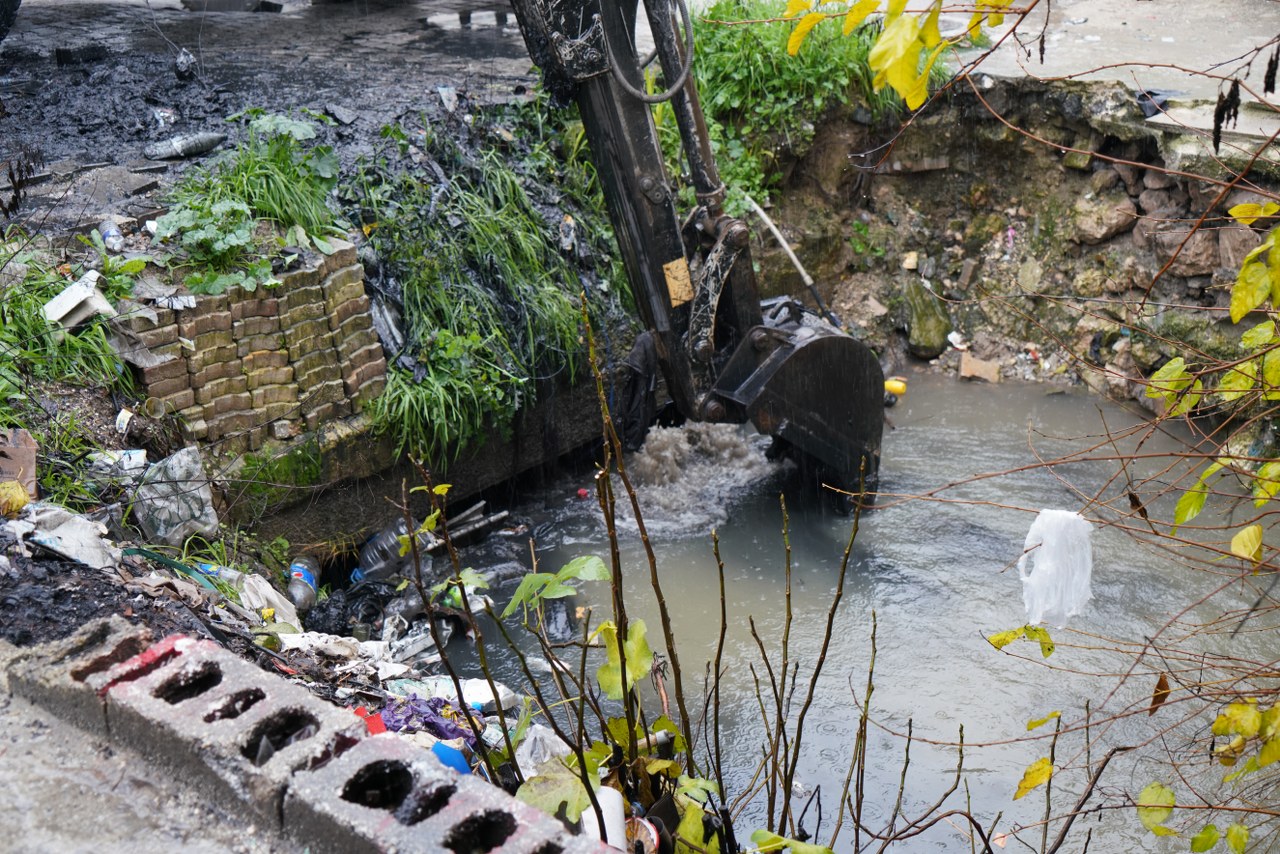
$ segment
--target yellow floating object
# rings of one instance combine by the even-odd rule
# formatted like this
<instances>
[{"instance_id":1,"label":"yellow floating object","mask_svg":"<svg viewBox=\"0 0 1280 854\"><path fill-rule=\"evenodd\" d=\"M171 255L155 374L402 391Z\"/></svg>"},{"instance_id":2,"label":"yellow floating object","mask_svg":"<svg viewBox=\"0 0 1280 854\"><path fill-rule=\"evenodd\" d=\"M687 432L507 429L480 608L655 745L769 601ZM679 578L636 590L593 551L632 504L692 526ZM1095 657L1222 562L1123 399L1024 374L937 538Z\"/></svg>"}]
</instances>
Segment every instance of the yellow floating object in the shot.
<instances>
[{"instance_id":1,"label":"yellow floating object","mask_svg":"<svg viewBox=\"0 0 1280 854\"><path fill-rule=\"evenodd\" d=\"M9 518L15 518L22 509L28 504L29 498L25 487L19 482L15 480L0 482L0 515Z\"/></svg>"},{"instance_id":2,"label":"yellow floating object","mask_svg":"<svg viewBox=\"0 0 1280 854\"><path fill-rule=\"evenodd\" d=\"M899 396L906 394L907 390L907 385L905 381L898 379L890 379L885 381L884 386L886 392Z\"/></svg>"}]
</instances>

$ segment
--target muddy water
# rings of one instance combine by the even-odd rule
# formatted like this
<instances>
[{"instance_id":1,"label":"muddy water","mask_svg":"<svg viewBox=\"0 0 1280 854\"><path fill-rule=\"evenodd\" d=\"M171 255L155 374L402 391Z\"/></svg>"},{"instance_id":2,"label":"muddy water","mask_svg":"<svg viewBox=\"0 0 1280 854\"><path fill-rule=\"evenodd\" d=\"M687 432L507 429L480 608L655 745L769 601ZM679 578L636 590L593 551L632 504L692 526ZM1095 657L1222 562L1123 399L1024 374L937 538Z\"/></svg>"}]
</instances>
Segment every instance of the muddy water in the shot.
<instances>
[{"instance_id":1,"label":"muddy water","mask_svg":"<svg viewBox=\"0 0 1280 854\"><path fill-rule=\"evenodd\" d=\"M917 738L953 743L962 724L968 745L1026 738L1026 722L1061 709L1065 720L1078 719L1088 699L1097 710L1116 679L1080 675L1080 671L1111 672L1123 665L1112 656L1082 648L1089 633L1140 641L1206 588L1209 580L1141 547L1113 528L1095 530L1093 600L1069 631L1053 631L1061 646L1046 667L1032 645L1014 645L1021 658L997 653L983 636L1027 622L1015 563L1036 510L1049 507L1080 510L1084 501L1068 484L1090 493L1102 487L1111 469L1100 461L1029 470L943 491L935 501L889 499L862 521L805 738L797 785L807 795L821 785L826 839L854 740L858 711L850 687L864 695L873 611L879 623L871 750L866 791L866 822L879 829L896 799L905 730L910 719ZM751 617L777 663L784 624L785 564L778 496L787 474L764 460L762 440L714 430L659 432L630 467L646 483L640 491L687 677L700 685L720 627L718 584L709 531L718 530L725 564L729 621L722 690L721 735L731 796L741 792L755 768L763 740L751 667L765 679L747 624ZM968 385L946 377L914 377L908 396L891 413L896 429L886 432L881 486L887 493L916 494L976 475L1023 467L1096 441L1102 412L1112 431L1139 423L1137 416L1078 392L1031 385ZM805 672L815 664L850 525L818 508L791 507L793 656ZM1038 821L1045 807L1041 796L1011 800L1023 768L1049 751L1046 743L1022 740L967 750L967 782L974 812L987 824L1002 811L1001 830ZM573 493L580 484L568 482L530 509L541 522L543 569L554 570L571 557L592 552L606 555L601 525ZM903 804L912 816L948 787L957 752L949 746L914 744ZM646 618L656 647L661 637L641 545L632 532L622 542L630 616ZM1077 824L1080 838L1093 827L1092 851L1147 850L1150 841L1129 811ZM969 851L968 838L945 823L900 850ZM1055 777L1060 814L1082 788L1079 770ZM1111 782L1136 792L1151 778L1116 764ZM1150 680L1122 688L1108 709L1150 697ZM608 614L609 590L597 583L577 602ZM1144 723L1116 725L1109 743L1142 736ZM1059 763L1080 761L1078 736L1060 747ZM762 806L748 808L739 829L759 826ZM1170 449L1175 441L1162 438L1145 449ZM1039 829L1022 836L1039 848ZM964 787L950 804L963 809Z\"/></svg>"}]
</instances>

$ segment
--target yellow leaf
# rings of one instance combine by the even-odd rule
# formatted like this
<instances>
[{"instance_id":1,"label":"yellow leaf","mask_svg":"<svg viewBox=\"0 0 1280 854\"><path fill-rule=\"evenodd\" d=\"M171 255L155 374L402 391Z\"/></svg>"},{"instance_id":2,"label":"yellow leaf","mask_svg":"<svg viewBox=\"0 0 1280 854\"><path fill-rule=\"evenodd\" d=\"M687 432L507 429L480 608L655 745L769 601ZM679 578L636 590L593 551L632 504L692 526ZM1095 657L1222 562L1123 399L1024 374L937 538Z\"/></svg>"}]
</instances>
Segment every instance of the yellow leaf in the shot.
<instances>
[{"instance_id":1,"label":"yellow leaf","mask_svg":"<svg viewBox=\"0 0 1280 854\"><path fill-rule=\"evenodd\" d=\"M1238 274L1236 284L1231 288L1230 315L1233 323L1237 323L1250 312L1259 307L1270 295L1272 288L1270 271L1267 265L1256 259L1245 259Z\"/></svg>"},{"instance_id":2,"label":"yellow leaf","mask_svg":"<svg viewBox=\"0 0 1280 854\"><path fill-rule=\"evenodd\" d=\"M1233 536L1231 543L1231 552L1237 556L1255 563L1261 562L1262 556L1262 525L1256 524L1244 528Z\"/></svg>"},{"instance_id":3,"label":"yellow leaf","mask_svg":"<svg viewBox=\"0 0 1280 854\"><path fill-rule=\"evenodd\" d=\"M26 506L29 500L25 487L17 479L0 483L0 515L9 518L16 518L17 514Z\"/></svg>"},{"instance_id":4,"label":"yellow leaf","mask_svg":"<svg viewBox=\"0 0 1280 854\"><path fill-rule=\"evenodd\" d=\"M1273 763L1280 759L1280 737L1274 737L1266 742L1261 749L1258 755L1257 760L1259 766L1264 767Z\"/></svg>"},{"instance_id":5,"label":"yellow leaf","mask_svg":"<svg viewBox=\"0 0 1280 854\"><path fill-rule=\"evenodd\" d=\"M890 0L886 14L886 25L899 16L904 12L906 5L906 0Z\"/></svg>"},{"instance_id":6,"label":"yellow leaf","mask_svg":"<svg viewBox=\"0 0 1280 854\"><path fill-rule=\"evenodd\" d=\"M938 24L938 20L942 4L940 0L935 1L927 17L921 32L921 38L926 48L932 49L941 42L941 37Z\"/></svg>"},{"instance_id":7,"label":"yellow leaf","mask_svg":"<svg viewBox=\"0 0 1280 854\"><path fill-rule=\"evenodd\" d=\"M1050 721L1060 717L1060 711L1053 711L1050 714L1043 718L1031 720L1027 724L1027 731L1031 731L1041 726Z\"/></svg>"},{"instance_id":8,"label":"yellow leaf","mask_svg":"<svg viewBox=\"0 0 1280 854\"><path fill-rule=\"evenodd\" d=\"M1158 782L1152 782L1142 790L1137 801L1137 814L1144 827L1157 835L1166 835L1173 832L1164 827L1168 834L1156 829L1162 826L1172 815L1176 799L1173 790Z\"/></svg>"},{"instance_id":9,"label":"yellow leaf","mask_svg":"<svg viewBox=\"0 0 1280 854\"><path fill-rule=\"evenodd\" d=\"M783 15L784 18L792 18L803 12L812 9L812 0L789 0Z\"/></svg>"},{"instance_id":10,"label":"yellow leaf","mask_svg":"<svg viewBox=\"0 0 1280 854\"><path fill-rule=\"evenodd\" d=\"M1260 218L1268 217L1280 211L1280 206L1273 202L1269 202L1264 205L1253 203L1244 203L1236 205L1229 209L1228 214L1242 224L1248 226Z\"/></svg>"},{"instance_id":11,"label":"yellow leaf","mask_svg":"<svg viewBox=\"0 0 1280 854\"><path fill-rule=\"evenodd\" d=\"M971 38L978 36L981 32L981 26L984 16L982 12L974 12L971 17L966 30L966 34Z\"/></svg>"},{"instance_id":12,"label":"yellow leaf","mask_svg":"<svg viewBox=\"0 0 1280 854\"><path fill-rule=\"evenodd\" d=\"M910 110L914 110L922 106L928 95L928 83L931 70L942 50L947 45L939 43L929 55L920 74L915 80L907 91L898 90Z\"/></svg>"},{"instance_id":13,"label":"yellow leaf","mask_svg":"<svg viewBox=\"0 0 1280 854\"><path fill-rule=\"evenodd\" d=\"M802 43L812 29L827 16L822 13L810 12L800 19L790 36L787 46L787 51L790 56L795 56L798 52Z\"/></svg>"},{"instance_id":14,"label":"yellow leaf","mask_svg":"<svg viewBox=\"0 0 1280 854\"><path fill-rule=\"evenodd\" d=\"M1026 632L1026 626L990 635L987 639L997 650L1001 649L1019 638L1024 636Z\"/></svg>"},{"instance_id":15,"label":"yellow leaf","mask_svg":"<svg viewBox=\"0 0 1280 854\"><path fill-rule=\"evenodd\" d=\"M1227 705L1215 720L1211 730L1215 736L1237 735L1247 738L1255 736L1260 730L1262 723L1262 714L1258 709L1256 703L1248 702L1235 702Z\"/></svg>"},{"instance_id":16,"label":"yellow leaf","mask_svg":"<svg viewBox=\"0 0 1280 854\"><path fill-rule=\"evenodd\" d=\"M1047 783L1053 773L1053 766L1048 757L1042 757L1027 768L1018 786L1013 800L1019 799L1038 787Z\"/></svg>"},{"instance_id":17,"label":"yellow leaf","mask_svg":"<svg viewBox=\"0 0 1280 854\"><path fill-rule=\"evenodd\" d=\"M913 16L899 16L886 26L868 55L868 65L876 73L872 88L880 89L886 81L894 90L904 95L915 85L922 43L918 39L919 25Z\"/></svg>"},{"instance_id":18,"label":"yellow leaf","mask_svg":"<svg viewBox=\"0 0 1280 854\"><path fill-rule=\"evenodd\" d=\"M851 7L844 20L842 31L844 36L849 36L873 12L880 6L880 0L861 0Z\"/></svg>"}]
</instances>

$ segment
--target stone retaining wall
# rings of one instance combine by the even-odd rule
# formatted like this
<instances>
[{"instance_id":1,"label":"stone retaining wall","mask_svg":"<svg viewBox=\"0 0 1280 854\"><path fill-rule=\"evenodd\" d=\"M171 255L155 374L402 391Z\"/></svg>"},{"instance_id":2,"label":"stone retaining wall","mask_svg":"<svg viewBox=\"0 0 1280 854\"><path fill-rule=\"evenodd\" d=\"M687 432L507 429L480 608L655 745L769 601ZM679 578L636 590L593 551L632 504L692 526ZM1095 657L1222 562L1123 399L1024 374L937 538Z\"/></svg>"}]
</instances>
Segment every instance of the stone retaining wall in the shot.
<instances>
[{"instance_id":1,"label":"stone retaining wall","mask_svg":"<svg viewBox=\"0 0 1280 854\"><path fill-rule=\"evenodd\" d=\"M335 240L335 252L280 276L279 286L248 292L237 287L222 295L197 297L197 307L187 310L155 309L155 321L141 313L131 313L122 321L162 363L136 370L140 391L149 398L149 409L180 415L184 439L212 446L218 453L232 455L260 449L267 437L284 440L336 418L360 413L382 390L386 381L386 363L372 323L362 273L353 244Z\"/></svg>"}]
</instances>

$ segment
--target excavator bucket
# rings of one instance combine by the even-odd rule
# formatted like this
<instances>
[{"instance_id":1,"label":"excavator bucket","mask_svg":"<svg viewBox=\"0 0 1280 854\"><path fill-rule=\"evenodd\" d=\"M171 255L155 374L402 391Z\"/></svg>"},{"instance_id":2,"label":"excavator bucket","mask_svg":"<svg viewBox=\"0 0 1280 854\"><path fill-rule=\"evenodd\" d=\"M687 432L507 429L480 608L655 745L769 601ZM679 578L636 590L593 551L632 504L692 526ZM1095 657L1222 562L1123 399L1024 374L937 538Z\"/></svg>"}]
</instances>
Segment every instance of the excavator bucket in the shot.
<instances>
[{"instance_id":1,"label":"excavator bucket","mask_svg":"<svg viewBox=\"0 0 1280 854\"><path fill-rule=\"evenodd\" d=\"M877 485L883 427L884 381L880 364L868 347L790 300L766 302L763 325L755 327L719 376L713 394L725 403L730 420L750 420L759 431L779 439L779 450L792 457L806 475L818 483L854 494L872 493ZM832 494L837 507L846 511L851 508L850 500L839 493Z\"/></svg>"}]
</instances>

